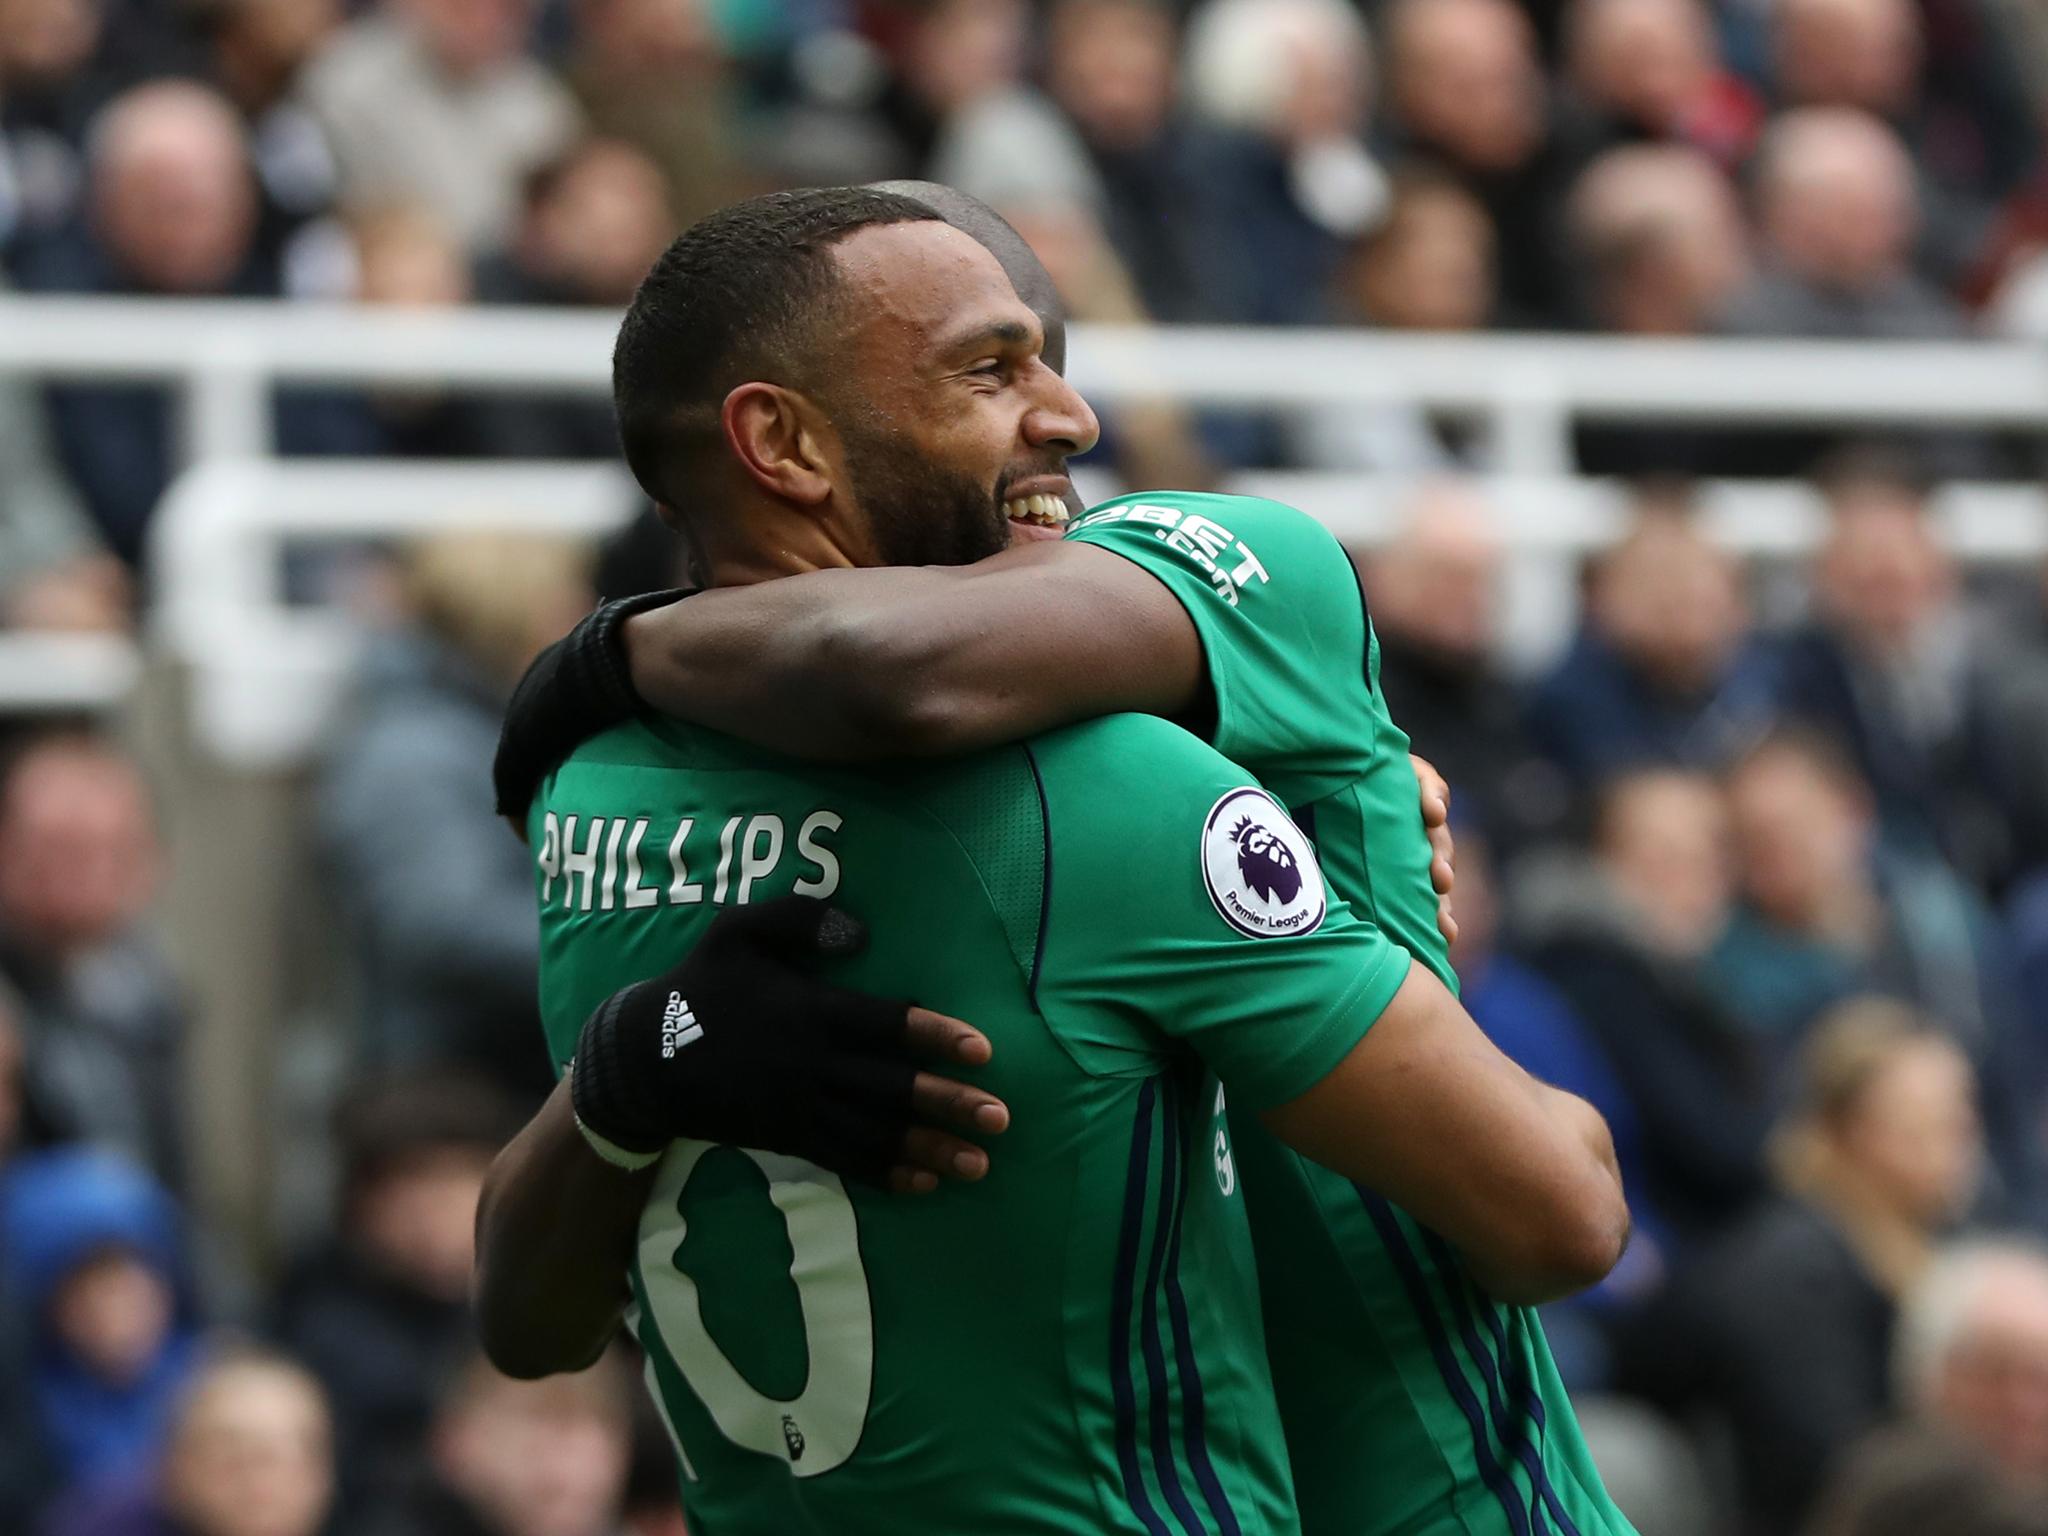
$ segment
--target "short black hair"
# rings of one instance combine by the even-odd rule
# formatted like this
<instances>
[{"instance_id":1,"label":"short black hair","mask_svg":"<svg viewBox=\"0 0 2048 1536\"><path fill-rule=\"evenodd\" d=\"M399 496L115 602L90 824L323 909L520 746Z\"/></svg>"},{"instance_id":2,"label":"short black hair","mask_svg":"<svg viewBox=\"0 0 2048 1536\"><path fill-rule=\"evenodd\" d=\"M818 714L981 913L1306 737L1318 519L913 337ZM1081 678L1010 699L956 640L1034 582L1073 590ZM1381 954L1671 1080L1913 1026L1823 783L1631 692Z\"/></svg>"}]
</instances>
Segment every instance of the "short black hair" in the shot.
<instances>
[{"instance_id":1,"label":"short black hair","mask_svg":"<svg viewBox=\"0 0 2048 1536\"><path fill-rule=\"evenodd\" d=\"M821 188L767 194L711 213L686 230L668 247L638 288L620 330L613 354L614 403L624 455L644 490L663 505L679 505L676 467L694 442L702 442L708 421L685 419L691 407L716 407L733 387L752 378L798 375L818 320L836 291L837 279L827 253L838 241L867 226L938 220L931 208L908 197L865 188Z\"/></svg>"}]
</instances>

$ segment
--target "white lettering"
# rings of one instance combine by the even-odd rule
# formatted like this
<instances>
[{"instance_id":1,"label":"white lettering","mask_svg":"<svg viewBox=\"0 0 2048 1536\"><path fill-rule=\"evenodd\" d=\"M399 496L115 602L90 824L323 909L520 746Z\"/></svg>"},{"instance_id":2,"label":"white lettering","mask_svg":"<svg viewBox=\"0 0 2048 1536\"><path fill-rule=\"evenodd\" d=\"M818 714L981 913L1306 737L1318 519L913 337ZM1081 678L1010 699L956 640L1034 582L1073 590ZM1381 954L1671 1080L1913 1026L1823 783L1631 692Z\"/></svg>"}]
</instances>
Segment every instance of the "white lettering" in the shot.
<instances>
[{"instance_id":1,"label":"white lettering","mask_svg":"<svg viewBox=\"0 0 2048 1536\"><path fill-rule=\"evenodd\" d=\"M756 815L750 822L742 844L739 886L737 900L740 904L747 904L755 880L772 872L781 857L784 841L784 826L780 817L773 815ZM759 851L762 847L765 838L765 851Z\"/></svg>"},{"instance_id":2,"label":"white lettering","mask_svg":"<svg viewBox=\"0 0 2048 1536\"><path fill-rule=\"evenodd\" d=\"M611 910L614 906L614 898L618 873L618 853L626 822L622 817L611 821L609 834L606 846L603 883L599 906L604 910Z\"/></svg>"},{"instance_id":3,"label":"white lettering","mask_svg":"<svg viewBox=\"0 0 2048 1536\"><path fill-rule=\"evenodd\" d=\"M841 867L835 852L819 840L824 834L838 831L844 822L839 815L831 810L818 810L807 817L801 826L797 841L798 852L817 868L817 876L798 878L793 887L794 894L821 898L830 897L838 888L841 877Z\"/></svg>"},{"instance_id":4,"label":"white lettering","mask_svg":"<svg viewBox=\"0 0 2048 1536\"><path fill-rule=\"evenodd\" d=\"M641 886L642 867L639 856L641 841L649 825L648 818L640 818L634 821L626 846L626 877L621 904L628 910L644 908L655 905L660 897L657 890Z\"/></svg>"},{"instance_id":5,"label":"white lettering","mask_svg":"<svg viewBox=\"0 0 2048 1536\"><path fill-rule=\"evenodd\" d=\"M1180 521L1182 514L1179 509L1151 504L1135 504L1128 509L1128 520L1134 523L1150 524L1171 528Z\"/></svg>"},{"instance_id":6,"label":"white lettering","mask_svg":"<svg viewBox=\"0 0 2048 1536\"><path fill-rule=\"evenodd\" d=\"M720 857L716 872L713 899L714 904L724 905L727 896L734 846L735 833L744 818L736 815L728 819L720 831Z\"/></svg>"},{"instance_id":7,"label":"white lettering","mask_svg":"<svg viewBox=\"0 0 2048 1536\"><path fill-rule=\"evenodd\" d=\"M1192 540L1211 561L1220 557L1233 538L1232 532L1202 515L1190 515L1181 522L1177 530L1177 539Z\"/></svg>"},{"instance_id":8,"label":"white lettering","mask_svg":"<svg viewBox=\"0 0 2048 1536\"><path fill-rule=\"evenodd\" d=\"M1255 576L1262 583L1269 581L1269 574L1249 547L1241 542L1236 546L1243 556L1242 562L1231 574L1232 581L1241 589Z\"/></svg>"},{"instance_id":9,"label":"white lettering","mask_svg":"<svg viewBox=\"0 0 2048 1536\"><path fill-rule=\"evenodd\" d=\"M1153 535L1196 565L1215 582L1218 575L1218 568L1212 558L1185 536L1185 530L1159 530Z\"/></svg>"},{"instance_id":10,"label":"white lettering","mask_svg":"<svg viewBox=\"0 0 2048 1536\"><path fill-rule=\"evenodd\" d=\"M694 826L694 819L685 817L681 820L668 848L668 856L673 878L668 888L669 904L697 904L703 901L703 888L701 884L689 881L685 858L685 842Z\"/></svg>"},{"instance_id":11,"label":"white lettering","mask_svg":"<svg viewBox=\"0 0 2048 1536\"><path fill-rule=\"evenodd\" d=\"M604 817L591 818L588 837L580 850L575 845L576 826L579 818L572 814L565 818L562 834L562 877L565 882L565 906L586 911L591 910L593 887L596 878L598 851L604 828ZM582 882L580 904L577 899L574 883L580 875Z\"/></svg>"},{"instance_id":12,"label":"white lettering","mask_svg":"<svg viewBox=\"0 0 2048 1536\"><path fill-rule=\"evenodd\" d=\"M553 884L559 873L560 861L560 826L556 813L551 810L545 813L543 828L543 841L538 857L538 866L543 876L541 899L543 904L551 898Z\"/></svg>"}]
</instances>

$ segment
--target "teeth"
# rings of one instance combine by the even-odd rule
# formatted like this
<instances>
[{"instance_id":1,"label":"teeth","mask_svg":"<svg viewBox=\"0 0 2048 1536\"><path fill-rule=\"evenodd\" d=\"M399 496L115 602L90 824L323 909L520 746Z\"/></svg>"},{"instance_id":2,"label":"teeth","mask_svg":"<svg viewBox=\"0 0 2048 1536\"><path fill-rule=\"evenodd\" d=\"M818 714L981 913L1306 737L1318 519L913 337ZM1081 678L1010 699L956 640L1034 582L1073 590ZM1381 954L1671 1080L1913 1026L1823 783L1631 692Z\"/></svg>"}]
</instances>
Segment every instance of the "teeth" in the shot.
<instances>
[{"instance_id":1,"label":"teeth","mask_svg":"<svg viewBox=\"0 0 2048 1536\"><path fill-rule=\"evenodd\" d=\"M1010 519L1054 527L1063 527L1069 519L1068 507L1062 498L1048 493L1010 499L1004 506L1005 515Z\"/></svg>"}]
</instances>

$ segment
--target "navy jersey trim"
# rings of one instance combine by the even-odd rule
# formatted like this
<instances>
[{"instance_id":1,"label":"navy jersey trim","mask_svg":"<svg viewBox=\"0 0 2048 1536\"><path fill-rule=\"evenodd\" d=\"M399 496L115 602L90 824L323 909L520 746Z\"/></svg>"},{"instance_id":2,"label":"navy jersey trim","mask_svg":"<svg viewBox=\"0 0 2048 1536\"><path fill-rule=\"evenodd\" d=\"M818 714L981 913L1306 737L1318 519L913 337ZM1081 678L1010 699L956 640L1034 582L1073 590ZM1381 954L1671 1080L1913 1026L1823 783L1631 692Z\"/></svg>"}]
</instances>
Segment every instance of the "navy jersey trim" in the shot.
<instances>
[{"instance_id":1,"label":"navy jersey trim","mask_svg":"<svg viewBox=\"0 0 2048 1536\"><path fill-rule=\"evenodd\" d=\"M1157 1081L1149 1078L1142 1086L1135 1116L1127 1172L1127 1182L1115 1274L1115 1301L1111 1318L1110 1361L1115 1420L1116 1451L1127 1500L1150 1536L1172 1536L1146 1491L1138 1457L1136 1392L1130 1364L1131 1324L1138 1251L1147 1202L1147 1179Z\"/></svg>"},{"instance_id":2,"label":"navy jersey trim","mask_svg":"<svg viewBox=\"0 0 2048 1536\"><path fill-rule=\"evenodd\" d=\"M1351 570L1358 597L1364 632L1360 661L1361 675L1365 683L1368 696L1377 699L1384 705L1372 675L1373 629L1368 598L1366 593L1364 575L1357 561L1346 551L1344 557Z\"/></svg>"},{"instance_id":3,"label":"navy jersey trim","mask_svg":"<svg viewBox=\"0 0 2048 1536\"><path fill-rule=\"evenodd\" d=\"M1393 1211L1384 1198L1360 1186L1353 1186L1402 1280L1403 1288L1428 1338L1430 1350L1444 1382L1467 1421L1481 1478L1500 1504L1514 1536L1530 1536L1529 1518L1516 1495L1512 1481L1494 1454L1483 1411L1457 1363L1449 1339L1431 1301L1427 1278Z\"/></svg>"},{"instance_id":4,"label":"navy jersey trim","mask_svg":"<svg viewBox=\"0 0 2048 1536\"><path fill-rule=\"evenodd\" d=\"M1316 804L1312 802L1288 810L1289 817L1313 845L1316 839Z\"/></svg>"},{"instance_id":5,"label":"navy jersey trim","mask_svg":"<svg viewBox=\"0 0 2048 1536\"><path fill-rule=\"evenodd\" d=\"M1183 1162L1174 1200L1167 1274L1168 1300L1183 1407L1183 1431L1188 1461L1210 1513L1223 1536L1242 1536L1242 1529L1212 1464L1206 1440L1206 1414L1204 1393L1193 1343L1189 1312L1179 1273L1182 1220L1189 1194L1193 1156ZM1180 1135L1181 1094L1177 1086L1169 1092L1169 1104L1177 1142Z\"/></svg>"},{"instance_id":6,"label":"navy jersey trim","mask_svg":"<svg viewBox=\"0 0 2048 1536\"><path fill-rule=\"evenodd\" d=\"M1186 1536L1208 1536L1208 1529L1194 1510L1180 1479L1172 1433L1171 1417L1174 1395L1168 1380L1158 1304L1167 1272L1167 1256L1172 1227L1168 1212L1178 1212L1182 1173L1178 1108L1171 1080L1155 1079L1163 1084L1160 1098L1161 1162L1158 1200L1142 1305L1142 1344L1149 1394L1150 1443L1158 1485Z\"/></svg>"},{"instance_id":7,"label":"navy jersey trim","mask_svg":"<svg viewBox=\"0 0 2048 1536\"><path fill-rule=\"evenodd\" d=\"M1566 1536L1581 1536L1564 1510L1531 1434L1531 1423L1539 1434L1545 1427L1544 1409L1524 1373L1510 1369L1508 1343L1493 1305L1478 1297L1476 1308L1469 1302L1459 1277L1463 1272L1448 1244L1437 1234L1429 1233L1425 1237L1445 1281L1467 1350L1478 1364L1486 1384L1494 1425L1505 1449L1515 1456L1530 1478L1533 1498L1539 1498L1553 1523ZM1471 1317L1475 1309L1485 1318L1494 1349L1491 1356L1478 1339Z\"/></svg>"},{"instance_id":8,"label":"navy jersey trim","mask_svg":"<svg viewBox=\"0 0 2048 1536\"><path fill-rule=\"evenodd\" d=\"M1043 778L1034 752L1027 743L1023 750L1031 772L1040 807L1043 841L1042 896L1037 938L1027 989L1027 995L1034 1009L1038 1008L1038 987L1045 956L1053 895L1053 836L1048 799Z\"/></svg>"}]
</instances>

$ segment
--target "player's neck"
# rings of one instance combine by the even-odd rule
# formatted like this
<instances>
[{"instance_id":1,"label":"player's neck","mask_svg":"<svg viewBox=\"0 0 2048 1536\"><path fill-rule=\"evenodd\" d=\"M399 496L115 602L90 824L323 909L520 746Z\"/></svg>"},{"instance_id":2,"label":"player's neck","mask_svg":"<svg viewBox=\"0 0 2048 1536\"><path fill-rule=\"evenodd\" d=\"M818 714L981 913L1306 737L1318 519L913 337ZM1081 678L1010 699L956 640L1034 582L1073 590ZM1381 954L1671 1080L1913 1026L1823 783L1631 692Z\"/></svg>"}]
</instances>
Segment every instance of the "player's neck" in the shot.
<instances>
[{"instance_id":1,"label":"player's neck","mask_svg":"<svg viewBox=\"0 0 2048 1536\"><path fill-rule=\"evenodd\" d=\"M818 570L850 568L875 562L865 557L844 522L835 516L769 504L738 517L718 519L713 527L699 529L697 540L699 564L705 584L712 587L748 585Z\"/></svg>"}]
</instances>

